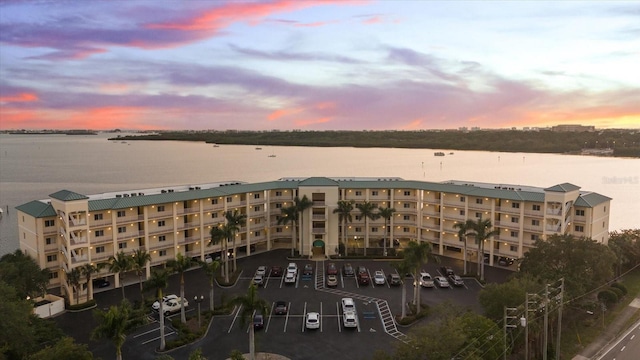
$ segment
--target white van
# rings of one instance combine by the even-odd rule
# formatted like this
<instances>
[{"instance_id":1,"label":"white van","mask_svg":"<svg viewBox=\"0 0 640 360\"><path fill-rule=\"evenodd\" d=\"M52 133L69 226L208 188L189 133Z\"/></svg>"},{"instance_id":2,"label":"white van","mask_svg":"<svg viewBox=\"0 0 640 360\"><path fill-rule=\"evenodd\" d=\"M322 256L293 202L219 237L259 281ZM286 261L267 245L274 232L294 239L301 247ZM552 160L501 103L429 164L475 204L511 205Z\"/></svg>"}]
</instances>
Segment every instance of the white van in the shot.
<instances>
[{"instance_id":1,"label":"white van","mask_svg":"<svg viewBox=\"0 0 640 360\"><path fill-rule=\"evenodd\" d=\"M341 302L342 306L342 310L344 314L351 312L355 313L356 311L355 304L352 298L342 298Z\"/></svg>"}]
</instances>

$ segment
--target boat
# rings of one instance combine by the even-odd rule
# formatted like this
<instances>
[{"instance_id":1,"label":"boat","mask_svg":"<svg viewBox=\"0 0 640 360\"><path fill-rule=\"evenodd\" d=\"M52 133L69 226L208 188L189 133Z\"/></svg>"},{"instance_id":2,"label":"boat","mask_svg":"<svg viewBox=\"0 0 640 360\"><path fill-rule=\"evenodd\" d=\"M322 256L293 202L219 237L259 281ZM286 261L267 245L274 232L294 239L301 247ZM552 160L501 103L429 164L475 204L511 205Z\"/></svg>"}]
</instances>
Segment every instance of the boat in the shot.
<instances>
[{"instance_id":1,"label":"boat","mask_svg":"<svg viewBox=\"0 0 640 360\"><path fill-rule=\"evenodd\" d=\"M454 152L450 152L449 155L454 155Z\"/></svg>"},{"instance_id":2,"label":"boat","mask_svg":"<svg viewBox=\"0 0 640 360\"><path fill-rule=\"evenodd\" d=\"M213 144L213 147L219 147L219 145L217 144Z\"/></svg>"},{"instance_id":3,"label":"boat","mask_svg":"<svg viewBox=\"0 0 640 360\"><path fill-rule=\"evenodd\" d=\"M262 148L260 147L256 147L255 150L262 150Z\"/></svg>"},{"instance_id":4,"label":"boat","mask_svg":"<svg viewBox=\"0 0 640 360\"><path fill-rule=\"evenodd\" d=\"M436 152L435 151L434 156L445 156L445 153L443 152Z\"/></svg>"},{"instance_id":5,"label":"boat","mask_svg":"<svg viewBox=\"0 0 640 360\"><path fill-rule=\"evenodd\" d=\"M273 158L277 156L274 154L272 154L267 157Z\"/></svg>"}]
</instances>

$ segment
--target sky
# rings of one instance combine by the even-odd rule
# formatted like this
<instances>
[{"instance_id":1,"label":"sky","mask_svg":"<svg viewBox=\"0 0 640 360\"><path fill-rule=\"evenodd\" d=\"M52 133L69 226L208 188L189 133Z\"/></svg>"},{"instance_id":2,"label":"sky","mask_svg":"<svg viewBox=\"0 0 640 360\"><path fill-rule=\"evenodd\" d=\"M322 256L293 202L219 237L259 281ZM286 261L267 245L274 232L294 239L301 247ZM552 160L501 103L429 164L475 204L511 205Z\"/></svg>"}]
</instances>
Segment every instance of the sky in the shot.
<instances>
[{"instance_id":1,"label":"sky","mask_svg":"<svg viewBox=\"0 0 640 360\"><path fill-rule=\"evenodd\" d=\"M412 130L474 128L546 127L561 124L593 125L599 128L640 128L640 1L369 1L327 0L217 1L201 0L25 1L1 0L0 5L0 130L22 129L237 130Z\"/></svg>"}]
</instances>

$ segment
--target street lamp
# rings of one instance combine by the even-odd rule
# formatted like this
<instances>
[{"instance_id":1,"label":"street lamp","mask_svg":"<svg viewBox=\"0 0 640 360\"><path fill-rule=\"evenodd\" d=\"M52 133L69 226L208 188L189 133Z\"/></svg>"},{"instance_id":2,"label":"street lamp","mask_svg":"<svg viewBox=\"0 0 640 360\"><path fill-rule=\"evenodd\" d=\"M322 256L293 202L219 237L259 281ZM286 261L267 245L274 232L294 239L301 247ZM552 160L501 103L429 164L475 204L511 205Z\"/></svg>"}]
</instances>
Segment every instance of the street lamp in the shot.
<instances>
[{"instance_id":1,"label":"street lamp","mask_svg":"<svg viewBox=\"0 0 640 360\"><path fill-rule=\"evenodd\" d=\"M201 294L199 298L196 294L196 296L194 296L194 300L197 304L198 310L198 326L200 329L201 325L201 305L200 305L204 299L204 296L202 295Z\"/></svg>"}]
</instances>

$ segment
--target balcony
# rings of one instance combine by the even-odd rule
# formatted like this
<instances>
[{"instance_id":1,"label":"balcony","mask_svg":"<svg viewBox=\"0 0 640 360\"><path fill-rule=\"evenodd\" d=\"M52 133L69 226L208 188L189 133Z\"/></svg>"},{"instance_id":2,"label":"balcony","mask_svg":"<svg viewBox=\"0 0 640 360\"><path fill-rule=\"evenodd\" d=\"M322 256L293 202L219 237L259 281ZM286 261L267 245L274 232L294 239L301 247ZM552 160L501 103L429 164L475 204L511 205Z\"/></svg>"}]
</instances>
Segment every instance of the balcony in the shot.
<instances>
[{"instance_id":1,"label":"balcony","mask_svg":"<svg viewBox=\"0 0 640 360\"><path fill-rule=\"evenodd\" d=\"M425 207L422 212L424 216L425 215L434 217L438 217L438 219L441 215L441 212L434 207L432 206L428 206L430 207Z\"/></svg>"},{"instance_id":2,"label":"balcony","mask_svg":"<svg viewBox=\"0 0 640 360\"><path fill-rule=\"evenodd\" d=\"M173 246L173 241L162 241L164 242L159 242L150 244L149 246L149 250L155 250L167 248L172 248Z\"/></svg>"},{"instance_id":3,"label":"balcony","mask_svg":"<svg viewBox=\"0 0 640 360\"><path fill-rule=\"evenodd\" d=\"M148 219L152 219L169 218L173 216L172 212L168 211L159 212L155 211L157 212L149 212L148 217Z\"/></svg>"},{"instance_id":4,"label":"balcony","mask_svg":"<svg viewBox=\"0 0 640 360\"><path fill-rule=\"evenodd\" d=\"M86 225L86 217L83 216L85 215L71 215L70 213L69 218L69 222L72 227L82 226Z\"/></svg>"},{"instance_id":5,"label":"balcony","mask_svg":"<svg viewBox=\"0 0 640 360\"><path fill-rule=\"evenodd\" d=\"M322 214L313 214L312 216L312 220L326 220L326 217L324 213Z\"/></svg>"},{"instance_id":6,"label":"balcony","mask_svg":"<svg viewBox=\"0 0 640 360\"><path fill-rule=\"evenodd\" d=\"M54 234L58 233L59 229L54 226L50 226L48 227L44 227L43 232L44 235ZM60 229L63 229L61 226Z\"/></svg>"},{"instance_id":7,"label":"balcony","mask_svg":"<svg viewBox=\"0 0 640 360\"><path fill-rule=\"evenodd\" d=\"M500 207L496 207L496 211L502 213L516 214L520 214L520 208L514 208L510 206L498 206Z\"/></svg>"},{"instance_id":8,"label":"balcony","mask_svg":"<svg viewBox=\"0 0 640 360\"><path fill-rule=\"evenodd\" d=\"M108 252L103 252L101 253L93 254L92 257L92 261L97 262L99 262L108 259L112 254Z\"/></svg>"},{"instance_id":9,"label":"balcony","mask_svg":"<svg viewBox=\"0 0 640 360\"><path fill-rule=\"evenodd\" d=\"M130 216L116 217L116 223L118 224L134 222L143 221L144 219L144 215L134 215Z\"/></svg>"},{"instance_id":10,"label":"balcony","mask_svg":"<svg viewBox=\"0 0 640 360\"><path fill-rule=\"evenodd\" d=\"M88 257L85 253L85 255L77 255L73 256L72 261L73 264L80 263L80 262L84 262L88 261Z\"/></svg>"},{"instance_id":11,"label":"balcony","mask_svg":"<svg viewBox=\"0 0 640 360\"><path fill-rule=\"evenodd\" d=\"M132 238L135 238L144 236L144 230L141 230L136 232L134 231L130 231L118 234L117 239L120 240Z\"/></svg>"},{"instance_id":12,"label":"balcony","mask_svg":"<svg viewBox=\"0 0 640 360\"><path fill-rule=\"evenodd\" d=\"M106 236L95 237L91 240L91 244L94 245L112 242L113 240L110 234Z\"/></svg>"},{"instance_id":13,"label":"balcony","mask_svg":"<svg viewBox=\"0 0 640 360\"><path fill-rule=\"evenodd\" d=\"M561 230L561 224L555 225L549 224L546 226L546 230L552 232L560 232Z\"/></svg>"},{"instance_id":14,"label":"balcony","mask_svg":"<svg viewBox=\"0 0 640 360\"><path fill-rule=\"evenodd\" d=\"M71 245L87 244L87 237L85 236L79 236L75 234L76 233L72 231L68 234L70 234L70 239Z\"/></svg>"},{"instance_id":15,"label":"balcony","mask_svg":"<svg viewBox=\"0 0 640 360\"><path fill-rule=\"evenodd\" d=\"M312 233L315 234L322 234L326 233L326 229L323 227L321 228L312 228Z\"/></svg>"},{"instance_id":16,"label":"balcony","mask_svg":"<svg viewBox=\"0 0 640 360\"><path fill-rule=\"evenodd\" d=\"M190 214L199 213L200 209L199 207L190 207L188 208L178 209L177 211L177 215L181 215Z\"/></svg>"},{"instance_id":17,"label":"balcony","mask_svg":"<svg viewBox=\"0 0 640 360\"><path fill-rule=\"evenodd\" d=\"M560 208L547 208L546 213L548 215L560 216L562 213L562 209Z\"/></svg>"},{"instance_id":18,"label":"balcony","mask_svg":"<svg viewBox=\"0 0 640 360\"><path fill-rule=\"evenodd\" d=\"M163 226L165 227L161 227L154 229L149 230L149 235L152 235L166 233L172 233L173 231L173 227L171 226Z\"/></svg>"},{"instance_id":19,"label":"balcony","mask_svg":"<svg viewBox=\"0 0 640 360\"><path fill-rule=\"evenodd\" d=\"M200 221L192 221L194 222L189 222L184 224L178 225L178 230L190 229L191 228L200 227Z\"/></svg>"}]
</instances>

